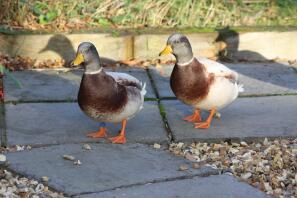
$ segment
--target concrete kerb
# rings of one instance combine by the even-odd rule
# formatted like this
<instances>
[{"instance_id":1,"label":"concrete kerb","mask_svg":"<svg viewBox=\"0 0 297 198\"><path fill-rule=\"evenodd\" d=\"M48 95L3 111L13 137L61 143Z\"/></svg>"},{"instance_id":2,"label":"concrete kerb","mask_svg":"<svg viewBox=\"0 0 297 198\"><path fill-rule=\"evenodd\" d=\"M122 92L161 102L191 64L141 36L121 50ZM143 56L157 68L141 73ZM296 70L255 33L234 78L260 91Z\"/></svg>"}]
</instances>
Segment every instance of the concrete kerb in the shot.
<instances>
[{"instance_id":1,"label":"concrete kerb","mask_svg":"<svg viewBox=\"0 0 297 198\"><path fill-rule=\"evenodd\" d=\"M110 59L120 60L135 59L157 59L159 51L163 49L170 33L160 34L127 35L115 37L114 35L105 33L92 33L87 34L66 34L18 35L0 35L0 40L5 41L0 43L0 52L14 56L19 55L36 59L39 61L46 59L64 59L67 61L73 59L76 49L80 42L87 41L93 42L97 48L101 56ZM277 60L295 60L297 48L297 31L279 32L280 31L264 32L237 32L231 29L226 32L218 30L218 32L208 33L190 33L186 34L192 44L194 55L199 56L204 56L210 58L216 57L218 53L225 52L227 57L233 60L258 61ZM162 57L162 59L168 59L169 57ZM290 46L286 45L290 42Z\"/></svg>"}]
</instances>

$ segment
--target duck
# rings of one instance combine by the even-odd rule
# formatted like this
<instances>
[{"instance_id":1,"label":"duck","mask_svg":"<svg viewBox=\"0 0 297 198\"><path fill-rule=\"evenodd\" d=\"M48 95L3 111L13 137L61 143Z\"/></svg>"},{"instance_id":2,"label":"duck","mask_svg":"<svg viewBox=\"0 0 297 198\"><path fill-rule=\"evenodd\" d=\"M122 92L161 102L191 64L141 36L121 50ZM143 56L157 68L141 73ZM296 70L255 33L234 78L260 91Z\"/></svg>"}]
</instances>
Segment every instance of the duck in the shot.
<instances>
[{"instance_id":1,"label":"duck","mask_svg":"<svg viewBox=\"0 0 297 198\"><path fill-rule=\"evenodd\" d=\"M100 127L97 131L86 134L89 138L103 138L107 136L106 122L113 123L121 123L121 129L118 136L108 138L112 143L119 144L126 144L126 137L125 137L127 121L132 118L143 108L146 84L141 82L136 78L126 73L114 72L106 72L102 66L98 52L95 46L89 42L81 42L78 47L75 58L72 64L75 66L82 65L84 69L84 72L81 81L77 99L80 109L88 116L94 120L100 122Z\"/></svg>"},{"instance_id":2,"label":"duck","mask_svg":"<svg viewBox=\"0 0 297 198\"><path fill-rule=\"evenodd\" d=\"M193 114L182 118L186 121L194 123L194 128L202 129L206 129L210 127L214 115L221 109L229 105L238 97L239 93L244 91L243 85L238 83L238 74L224 65L218 62L202 57L194 57L191 45L188 39L185 35L178 33L174 33L168 37L166 47L160 52L159 56L171 54L175 56L176 62L170 77L170 86L177 99L188 105L192 106L194 110ZM205 110L210 112L208 118L204 121L202 121L200 110Z\"/></svg>"}]
</instances>

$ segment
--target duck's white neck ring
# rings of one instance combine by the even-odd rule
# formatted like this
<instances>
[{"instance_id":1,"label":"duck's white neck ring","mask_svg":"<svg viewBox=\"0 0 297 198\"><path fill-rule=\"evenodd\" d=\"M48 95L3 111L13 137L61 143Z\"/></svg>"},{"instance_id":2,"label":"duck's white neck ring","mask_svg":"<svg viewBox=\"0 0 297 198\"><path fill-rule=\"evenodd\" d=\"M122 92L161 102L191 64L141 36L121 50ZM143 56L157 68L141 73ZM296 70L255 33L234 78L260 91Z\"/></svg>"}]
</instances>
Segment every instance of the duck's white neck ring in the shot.
<instances>
[{"instance_id":1,"label":"duck's white neck ring","mask_svg":"<svg viewBox=\"0 0 297 198\"><path fill-rule=\"evenodd\" d=\"M177 65L182 66L184 66L190 64L194 59L194 55L189 61L181 63L177 62Z\"/></svg>"},{"instance_id":2,"label":"duck's white neck ring","mask_svg":"<svg viewBox=\"0 0 297 198\"><path fill-rule=\"evenodd\" d=\"M88 74L97 74L101 72L103 68L101 67L99 70L95 71L86 71L83 73Z\"/></svg>"}]
</instances>

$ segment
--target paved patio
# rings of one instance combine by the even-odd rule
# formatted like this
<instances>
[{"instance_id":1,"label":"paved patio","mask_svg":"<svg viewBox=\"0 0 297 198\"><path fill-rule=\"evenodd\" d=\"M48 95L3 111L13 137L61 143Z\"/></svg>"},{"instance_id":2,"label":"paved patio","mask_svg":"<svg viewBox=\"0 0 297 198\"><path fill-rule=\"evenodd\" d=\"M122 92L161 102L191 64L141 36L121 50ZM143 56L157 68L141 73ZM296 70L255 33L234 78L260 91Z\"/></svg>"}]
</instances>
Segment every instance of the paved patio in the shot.
<instances>
[{"instance_id":1,"label":"paved patio","mask_svg":"<svg viewBox=\"0 0 297 198\"><path fill-rule=\"evenodd\" d=\"M127 129L127 145L113 145L104 140L94 140L85 137L85 133L97 129L99 125L84 115L80 110L76 102L76 97L82 72L81 70L38 70L14 72L15 77L24 85L21 89L14 87L12 83L5 78L6 134L1 134L1 141L8 146L19 145L31 145L33 149L12 153L7 153L7 157L10 163L9 168L23 175L40 180L42 176L49 176L49 186L70 196L79 197L169 197L175 196L186 197L192 197L198 193L203 197L267 197L264 193L227 175L220 175L219 171L209 167L179 171L180 164L190 164L187 160L172 155L165 148L170 141L217 141L233 139L235 140L258 141L266 137L270 138L279 137L297 137L297 126L294 119L297 115L297 74L295 70L284 64L272 63L227 64L240 73L240 80L246 90L237 101L221 111L221 119L215 119L209 130L194 129L192 124L182 121L182 117L191 113L191 108L176 100L169 87L169 75L173 66L164 66L162 77L152 66L148 70L138 69L117 69L131 74L147 83L147 92L144 108L135 118L128 122ZM72 155L83 163L77 166L61 157L66 154ZM116 135L121 126L109 124L108 129L109 136ZM152 148L153 142L162 144L161 150ZM84 143L89 143L92 149L88 151L82 148ZM165 119L161 117L160 109L164 110Z\"/></svg>"}]
</instances>

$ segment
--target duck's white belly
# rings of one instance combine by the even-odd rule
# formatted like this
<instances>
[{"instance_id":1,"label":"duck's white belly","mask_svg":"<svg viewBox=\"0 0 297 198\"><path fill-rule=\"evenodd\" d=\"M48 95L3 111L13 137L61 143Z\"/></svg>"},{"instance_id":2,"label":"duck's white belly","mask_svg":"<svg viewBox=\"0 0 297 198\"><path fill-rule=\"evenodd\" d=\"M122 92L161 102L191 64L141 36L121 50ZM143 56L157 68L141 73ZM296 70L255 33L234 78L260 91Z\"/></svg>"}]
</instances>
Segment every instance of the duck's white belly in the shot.
<instances>
[{"instance_id":1,"label":"duck's white belly","mask_svg":"<svg viewBox=\"0 0 297 198\"><path fill-rule=\"evenodd\" d=\"M132 94L128 92L128 101L123 110L120 112L116 114L113 114L109 116L109 122L113 122L115 123L120 122L124 119L126 119L128 120L134 117L143 107L144 100L144 96L139 93L137 93L137 97L133 96ZM132 87L130 88L127 89L137 89Z\"/></svg>"},{"instance_id":2,"label":"duck's white belly","mask_svg":"<svg viewBox=\"0 0 297 198\"><path fill-rule=\"evenodd\" d=\"M215 108L218 110L223 108L233 102L238 96L238 87L237 83L234 83L227 79L223 77L217 77L211 86L208 95L202 100L197 104L194 106L197 108L208 110Z\"/></svg>"}]
</instances>

